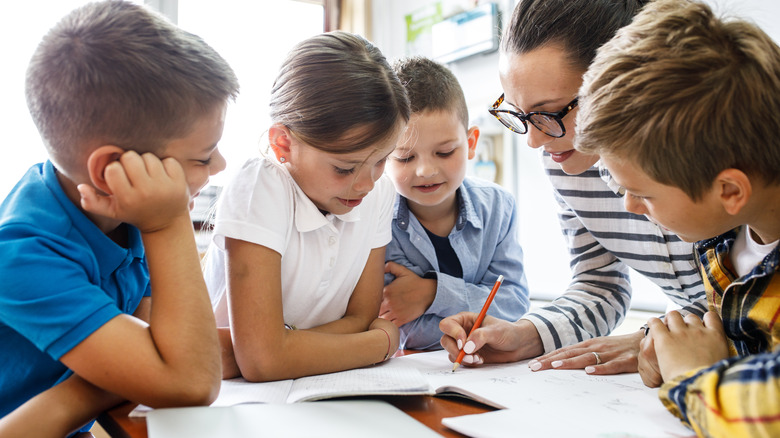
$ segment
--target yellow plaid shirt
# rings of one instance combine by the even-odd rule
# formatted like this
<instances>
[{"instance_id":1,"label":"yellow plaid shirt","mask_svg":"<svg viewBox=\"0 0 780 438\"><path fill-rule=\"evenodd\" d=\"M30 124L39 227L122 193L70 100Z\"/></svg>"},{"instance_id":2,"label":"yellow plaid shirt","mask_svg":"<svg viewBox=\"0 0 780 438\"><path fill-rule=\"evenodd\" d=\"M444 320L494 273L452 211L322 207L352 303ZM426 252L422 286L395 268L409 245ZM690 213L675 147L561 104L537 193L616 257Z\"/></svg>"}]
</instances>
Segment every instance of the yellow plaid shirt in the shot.
<instances>
[{"instance_id":1,"label":"yellow plaid shirt","mask_svg":"<svg viewBox=\"0 0 780 438\"><path fill-rule=\"evenodd\" d=\"M729 340L730 358L721 361L710 367L694 370L662 385L659 396L669 410L694 429L699 436L724 437L780 437L780 328L776 323L780 314L780 276L775 275L780 257L778 246L746 276L736 279L729 254L739 230L733 230L716 238L700 242L696 246L710 309L716 311L721 317Z\"/></svg>"}]
</instances>

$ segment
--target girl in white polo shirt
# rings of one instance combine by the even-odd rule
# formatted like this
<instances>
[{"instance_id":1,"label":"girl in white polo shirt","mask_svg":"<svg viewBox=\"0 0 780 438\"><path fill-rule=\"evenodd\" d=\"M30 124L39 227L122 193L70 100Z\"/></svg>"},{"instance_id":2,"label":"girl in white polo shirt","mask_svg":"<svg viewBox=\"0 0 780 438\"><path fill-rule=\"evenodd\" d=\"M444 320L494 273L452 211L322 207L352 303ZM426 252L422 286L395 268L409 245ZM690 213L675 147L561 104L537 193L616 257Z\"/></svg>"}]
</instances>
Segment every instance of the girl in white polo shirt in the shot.
<instances>
[{"instance_id":1,"label":"girl in white polo shirt","mask_svg":"<svg viewBox=\"0 0 780 438\"><path fill-rule=\"evenodd\" d=\"M362 37L342 32L332 32L313 37L297 45L289 54L273 86L270 104L272 123L268 133L272 155L250 159L223 192L215 219L214 237L205 264L205 275L216 311L223 348L223 373L225 378L241 375L249 381L279 380L355 368L386 360L398 349L399 331L391 322L377 318L382 294L385 246L391 239L390 225L394 195L393 185L383 174L386 157L392 152L411 114L404 88L379 50Z\"/></svg>"}]
</instances>

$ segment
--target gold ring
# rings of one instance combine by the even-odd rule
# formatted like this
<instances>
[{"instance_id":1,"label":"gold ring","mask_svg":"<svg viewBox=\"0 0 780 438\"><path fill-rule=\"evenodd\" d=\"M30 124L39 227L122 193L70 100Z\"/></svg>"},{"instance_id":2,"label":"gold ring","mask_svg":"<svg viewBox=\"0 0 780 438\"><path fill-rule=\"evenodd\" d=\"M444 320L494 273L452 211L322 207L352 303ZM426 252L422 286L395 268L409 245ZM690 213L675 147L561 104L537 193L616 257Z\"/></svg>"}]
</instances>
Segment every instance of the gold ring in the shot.
<instances>
[{"instance_id":1,"label":"gold ring","mask_svg":"<svg viewBox=\"0 0 780 438\"><path fill-rule=\"evenodd\" d=\"M596 359L596 365L600 365L601 363L600 355L596 352L592 352Z\"/></svg>"}]
</instances>

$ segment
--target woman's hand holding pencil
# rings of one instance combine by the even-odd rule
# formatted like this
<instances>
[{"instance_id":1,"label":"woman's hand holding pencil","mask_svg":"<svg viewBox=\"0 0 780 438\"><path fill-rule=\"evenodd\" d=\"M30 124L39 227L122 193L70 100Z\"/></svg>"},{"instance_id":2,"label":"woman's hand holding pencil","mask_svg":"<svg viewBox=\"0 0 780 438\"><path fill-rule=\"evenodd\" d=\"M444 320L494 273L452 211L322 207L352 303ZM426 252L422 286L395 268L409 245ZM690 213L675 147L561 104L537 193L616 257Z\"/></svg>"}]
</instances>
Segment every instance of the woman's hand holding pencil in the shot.
<instances>
[{"instance_id":1,"label":"woman's hand holding pencil","mask_svg":"<svg viewBox=\"0 0 780 438\"><path fill-rule=\"evenodd\" d=\"M444 319L440 322L439 327L442 332L441 345L449 354L449 359L456 364L477 365L484 363L500 363L513 362L538 356L544 351L541 339L534 325L528 320L521 320L514 322L507 321L490 316L479 316L486 312L491 300L489 298L487 304L479 314L472 312L462 312ZM494 290L500 285L498 281ZM457 368L455 364L453 370Z\"/></svg>"},{"instance_id":2,"label":"woman's hand holding pencil","mask_svg":"<svg viewBox=\"0 0 780 438\"><path fill-rule=\"evenodd\" d=\"M470 334L480 327L495 296L504 279L503 275L499 275L478 316L471 328ZM466 346L463 346L460 350L452 368L453 372L459 367L466 353ZM466 344L471 351L469 353L473 352L472 345Z\"/></svg>"}]
</instances>

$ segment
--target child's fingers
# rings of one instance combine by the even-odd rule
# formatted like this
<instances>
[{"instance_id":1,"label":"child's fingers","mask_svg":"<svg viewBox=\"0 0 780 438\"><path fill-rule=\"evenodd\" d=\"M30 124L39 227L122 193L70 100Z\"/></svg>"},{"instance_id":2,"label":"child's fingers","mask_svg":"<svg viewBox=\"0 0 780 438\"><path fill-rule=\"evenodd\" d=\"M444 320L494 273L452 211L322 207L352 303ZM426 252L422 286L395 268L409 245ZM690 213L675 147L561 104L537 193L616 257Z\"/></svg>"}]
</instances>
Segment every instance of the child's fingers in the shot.
<instances>
[{"instance_id":1,"label":"child's fingers","mask_svg":"<svg viewBox=\"0 0 780 438\"><path fill-rule=\"evenodd\" d=\"M182 166L175 158L169 157L162 160L162 165L167 175L172 179L177 180L184 179L184 172Z\"/></svg>"},{"instance_id":2,"label":"child's fingers","mask_svg":"<svg viewBox=\"0 0 780 438\"><path fill-rule=\"evenodd\" d=\"M99 197L95 188L87 184L80 184L76 187L80 194L81 199L80 200L81 205L84 210L95 213L100 209L101 201L100 197ZM104 204L108 202L107 200L103 200Z\"/></svg>"},{"instance_id":3,"label":"child's fingers","mask_svg":"<svg viewBox=\"0 0 780 438\"><path fill-rule=\"evenodd\" d=\"M109 170L114 168L113 172L115 172L114 177L119 178L119 170L121 170L122 180L115 180L116 185L121 183L121 187L134 187L139 180L140 175L144 175L147 174L143 160L137 152L133 151L126 151L120 156L119 160L106 166L105 173L105 177L108 183L109 181Z\"/></svg>"},{"instance_id":4,"label":"child's fingers","mask_svg":"<svg viewBox=\"0 0 780 438\"><path fill-rule=\"evenodd\" d=\"M646 337L643 338L640 343L640 351L638 357L637 369L644 384L649 387L658 387L663 381L659 372L653 337L653 330L651 330ZM664 331L666 329L662 321L658 320Z\"/></svg>"},{"instance_id":5,"label":"child's fingers","mask_svg":"<svg viewBox=\"0 0 780 438\"><path fill-rule=\"evenodd\" d=\"M647 320L647 324L649 329L651 330L655 330L663 328L666 328L666 324L661 319L656 317L652 317Z\"/></svg>"},{"instance_id":6,"label":"child's fingers","mask_svg":"<svg viewBox=\"0 0 780 438\"><path fill-rule=\"evenodd\" d=\"M133 151L128 151L122 155L120 160L125 169L128 178L133 187L140 188L147 187L151 184L157 184L161 181L169 179L167 170L162 162L158 157L151 153L145 153L140 155Z\"/></svg>"},{"instance_id":7,"label":"child's fingers","mask_svg":"<svg viewBox=\"0 0 780 438\"><path fill-rule=\"evenodd\" d=\"M132 184L128 176L124 162L116 161L107 165L104 170L104 178L109 190L109 194L113 195L124 192L132 188Z\"/></svg>"},{"instance_id":8,"label":"child's fingers","mask_svg":"<svg viewBox=\"0 0 780 438\"><path fill-rule=\"evenodd\" d=\"M149 177L154 178L159 178L167 173L161 161L158 157L151 153L144 153L141 157L146 173Z\"/></svg>"},{"instance_id":9,"label":"child's fingers","mask_svg":"<svg viewBox=\"0 0 780 438\"><path fill-rule=\"evenodd\" d=\"M716 330L721 333L725 336L725 332L722 321L719 315L715 312L709 311L704 314L703 319L704 326L708 328L708 329L712 329Z\"/></svg>"},{"instance_id":10,"label":"child's fingers","mask_svg":"<svg viewBox=\"0 0 780 438\"><path fill-rule=\"evenodd\" d=\"M390 310L386 310L386 311L380 313L378 317L385 320L391 321L391 322L395 320L396 318L395 314L391 311Z\"/></svg>"},{"instance_id":11,"label":"child's fingers","mask_svg":"<svg viewBox=\"0 0 780 438\"><path fill-rule=\"evenodd\" d=\"M393 262L386 262L386 268L385 272L393 275L397 278L401 276L405 275L411 271L403 266L397 263Z\"/></svg>"},{"instance_id":12,"label":"child's fingers","mask_svg":"<svg viewBox=\"0 0 780 438\"><path fill-rule=\"evenodd\" d=\"M383 299L380 305L379 313L380 317L390 311L390 306L387 299Z\"/></svg>"},{"instance_id":13,"label":"child's fingers","mask_svg":"<svg viewBox=\"0 0 780 438\"><path fill-rule=\"evenodd\" d=\"M701 327L703 326L703 322L701 318L694 314L689 314L684 317L684 320L687 326L692 327Z\"/></svg>"},{"instance_id":14,"label":"child's fingers","mask_svg":"<svg viewBox=\"0 0 780 438\"><path fill-rule=\"evenodd\" d=\"M668 320L665 322L658 318L653 317L653 318L648 319L647 323L648 327L648 334L646 338L651 336L658 337L669 333Z\"/></svg>"},{"instance_id":15,"label":"child's fingers","mask_svg":"<svg viewBox=\"0 0 780 438\"><path fill-rule=\"evenodd\" d=\"M679 330L686 329L687 325L682 316L678 311L672 311L666 314L664 321L669 331L673 332Z\"/></svg>"},{"instance_id":16,"label":"child's fingers","mask_svg":"<svg viewBox=\"0 0 780 438\"><path fill-rule=\"evenodd\" d=\"M651 350L654 348L653 343L653 335L655 331L651 328L648 332L646 336L640 340L640 356L646 350ZM656 317L652 319L657 319ZM660 323L663 325L663 322ZM649 327L649 321L648 325Z\"/></svg>"}]
</instances>

